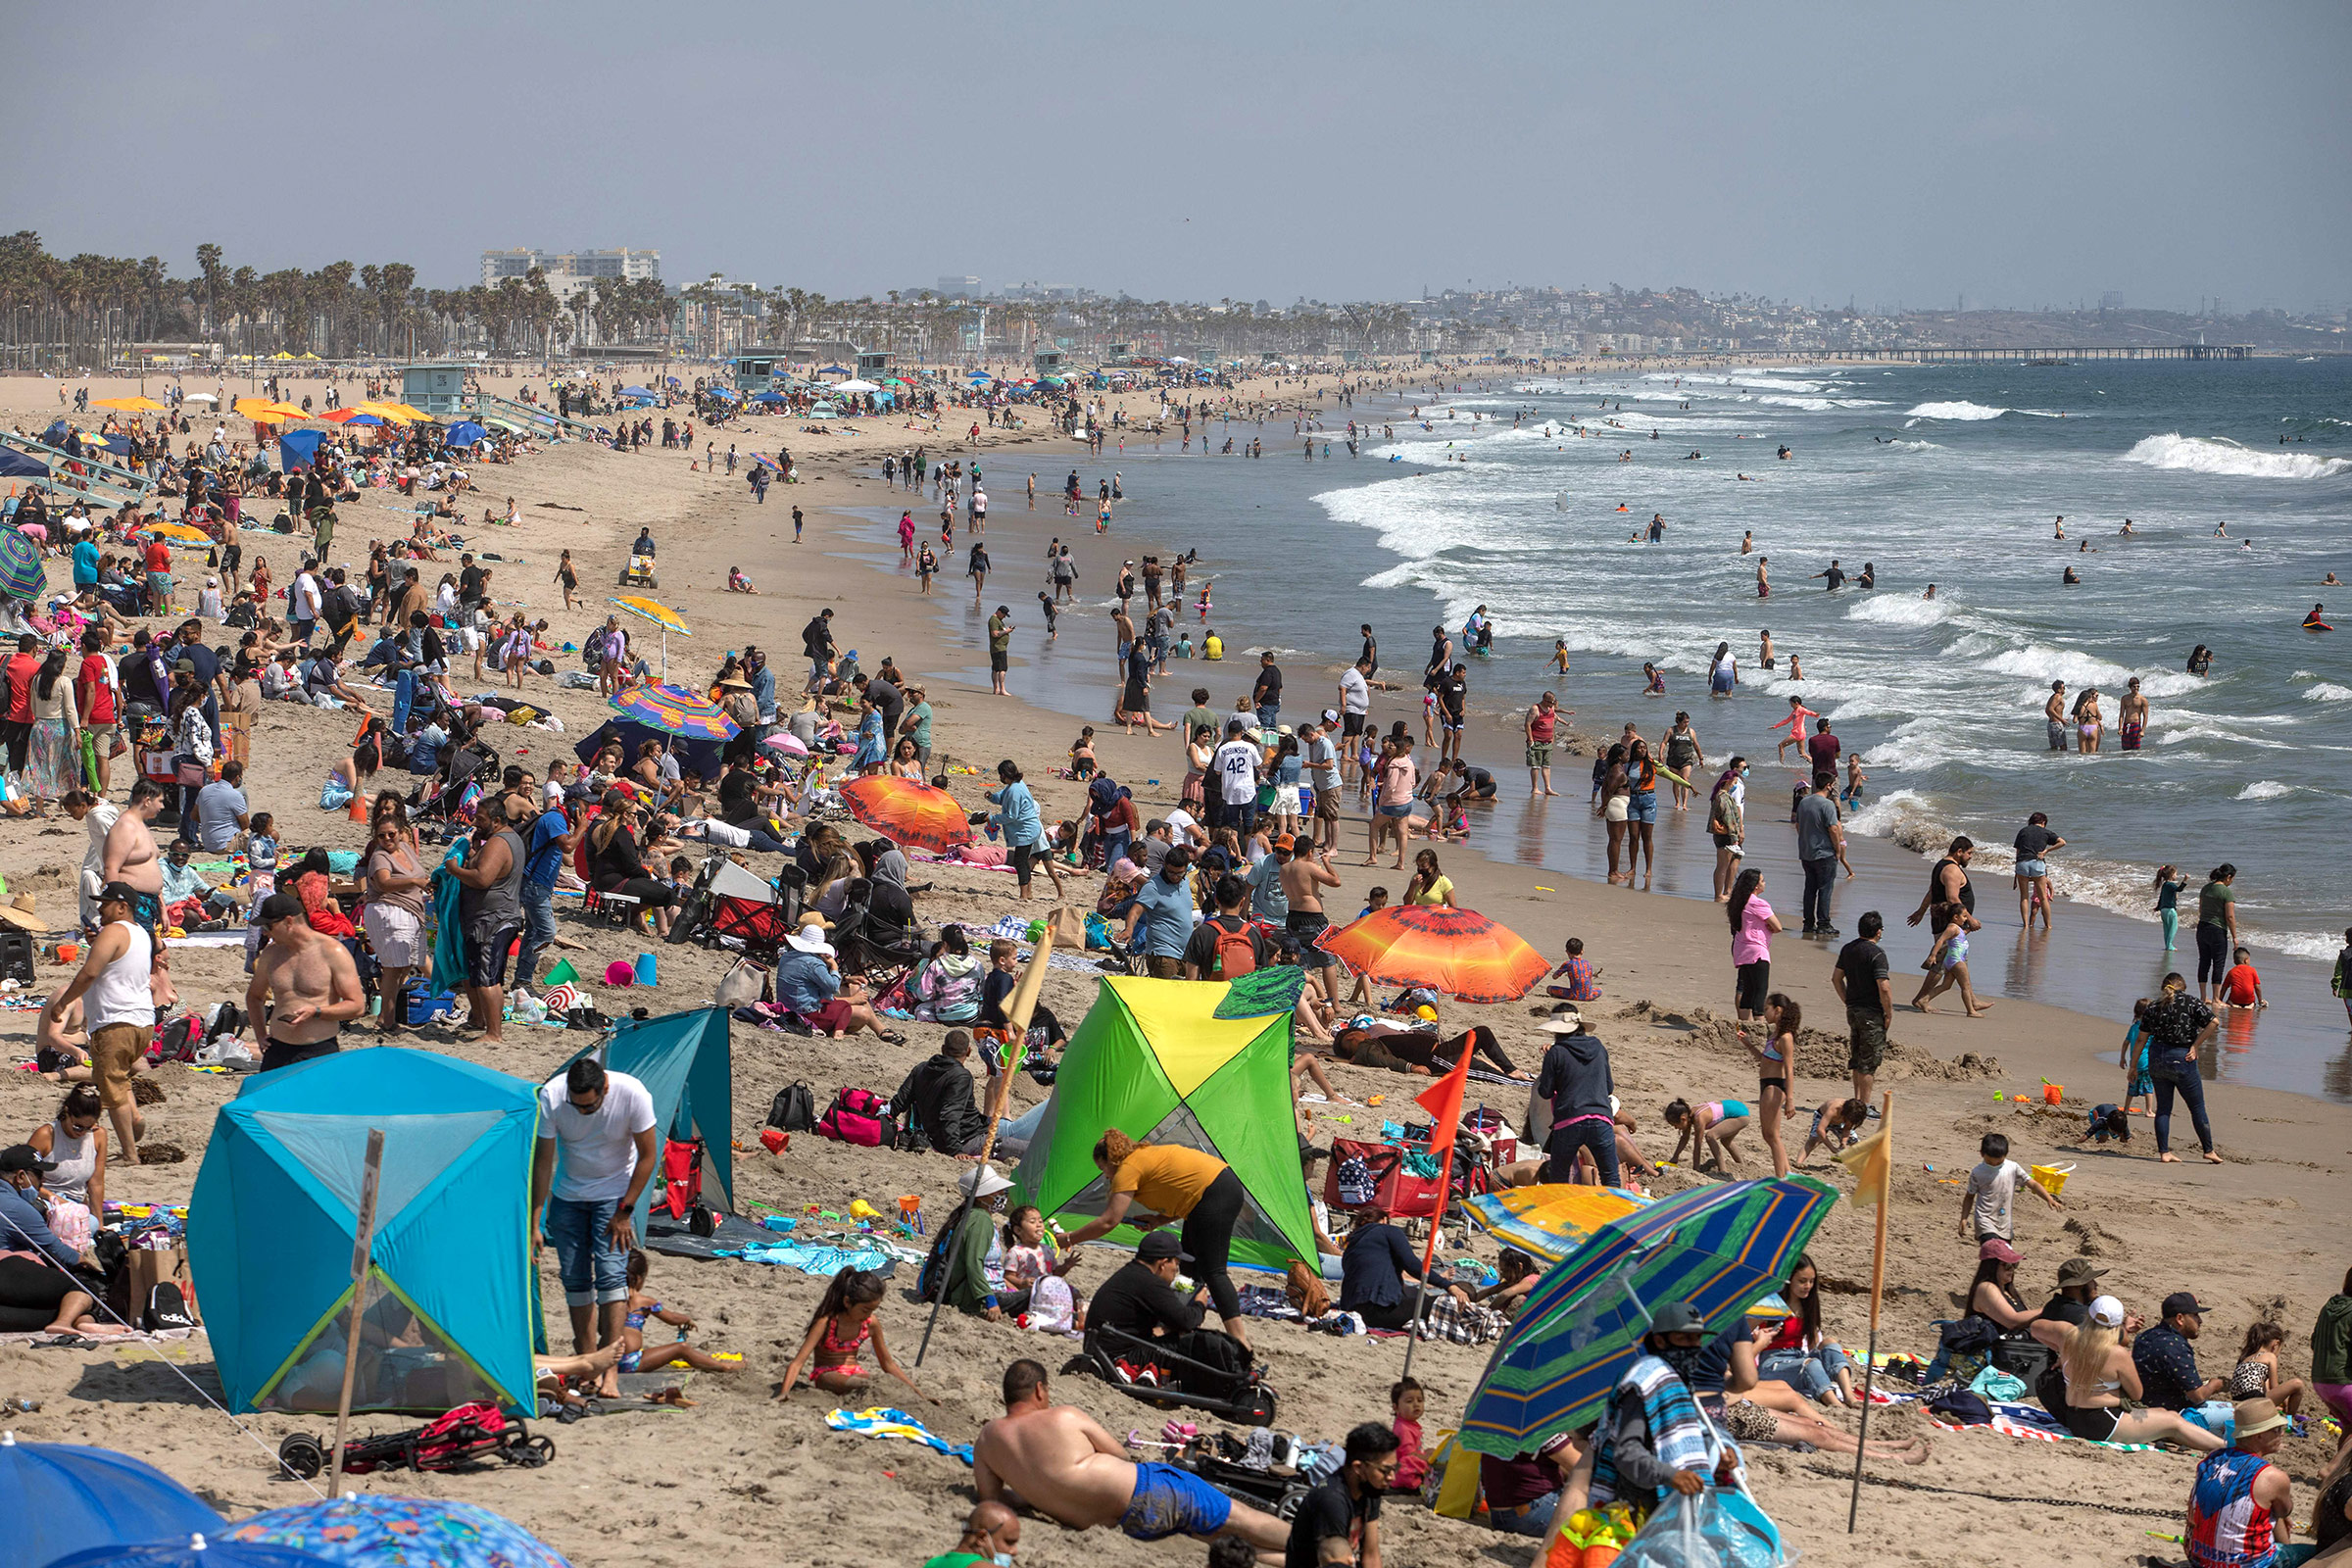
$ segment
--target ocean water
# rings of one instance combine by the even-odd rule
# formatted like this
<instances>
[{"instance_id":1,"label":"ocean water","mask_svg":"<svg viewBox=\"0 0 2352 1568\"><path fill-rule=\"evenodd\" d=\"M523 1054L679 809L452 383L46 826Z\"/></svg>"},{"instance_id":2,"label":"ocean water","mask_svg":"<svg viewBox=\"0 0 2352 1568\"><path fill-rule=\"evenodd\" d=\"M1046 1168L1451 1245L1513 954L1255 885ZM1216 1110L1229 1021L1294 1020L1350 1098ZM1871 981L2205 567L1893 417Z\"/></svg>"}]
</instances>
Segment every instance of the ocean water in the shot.
<instances>
[{"instance_id":1,"label":"ocean water","mask_svg":"<svg viewBox=\"0 0 2352 1568\"><path fill-rule=\"evenodd\" d=\"M2221 364L1949 367L1852 365L1785 370L1526 381L1446 397L1366 453L1396 474L1314 497L1334 520L1368 531L1389 560L1365 586L1416 588L1437 601L1449 626L1483 603L1519 653L1565 638L1576 672L1558 684L1569 706L1654 661L1711 747L1755 752L1791 694L1828 715L1870 776L1856 830L1917 846L1961 831L1979 838L1996 869L2027 811L2041 809L2070 844L2052 861L2062 891L2122 914L2147 916L2152 869L2171 860L2197 882L2224 859L2239 866L2240 926L2259 950L2331 959L2352 910L2340 844L2352 788L2352 637L2298 629L2315 602L2352 618L2352 590L2319 586L2330 568L2352 577L2352 360ZM2097 756L2049 753L2039 707L2058 678L2099 690L2109 732ZM2136 674L2153 708L2143 750L2125 753L2114 731L2125 680ZM1742 687L1731 703L1708 702L1705 671L1722 641L1739 657ZM1870 562L1878 587L1830 593L1810 577L1837 557L1849 574ZM1759 601L1742 531L1770 561L1772 597ZM2208 677L2185 670L2196 643L2215 650ZM1770 629L1780 667L1758 666L1758 631ZM1662 512L1662 543L1627 540Z\"/></svg>"}]
</instances>

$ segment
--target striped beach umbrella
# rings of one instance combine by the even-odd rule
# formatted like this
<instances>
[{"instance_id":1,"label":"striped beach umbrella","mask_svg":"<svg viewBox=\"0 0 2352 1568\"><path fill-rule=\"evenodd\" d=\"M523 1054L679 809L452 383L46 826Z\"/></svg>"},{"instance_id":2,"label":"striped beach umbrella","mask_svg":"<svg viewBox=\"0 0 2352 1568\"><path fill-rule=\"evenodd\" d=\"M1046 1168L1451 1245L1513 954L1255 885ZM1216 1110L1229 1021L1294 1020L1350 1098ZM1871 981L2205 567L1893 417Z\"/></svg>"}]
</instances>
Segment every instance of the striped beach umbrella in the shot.
<instances>
[{"instance_id":1,"label":"striped beach umbrella","mask_svg":"<svg viewBox=\"0 0 2352 1568\"><path fill-rule=\"evenodd\" d=\"M36 600L46 587L45 573L39 553L32 541L17 528L0 530L0 595L29 601Z\"/></svg>"},{"instance_id":2,"label":"striped beach umbrella","mask_svg":"<svg viewBox=\"0 0 2352 1568\"><path fill-rule=\"evenodd\" d=\"M897 842L941 854L975 838L962 807L949 793L917 780L884 776L852 779L841 786L842 797L855 819Z\"/></svg>"},{"instance_id":3,"label":"striped beach umbrella","mask_svg":"<svg viewBox=\"0 0 2352 1568\"><path fill-rule=\"evenodd\" d=\"M1510 1457L1597 1418L1615 1385L1638 1355L1653 1309L1668 1302L1689 1301L1702 1314L1709 1334L1719 1332L1779 1286L1837 1198L1835 1189L1813 1177L1793 1177L1711 1186L1686 1193L1603 1224L1585 1245L1549 1271L1527 1299L1466 1407L1459 1438L1473 1451Z\"/></svg>"},{"instance_id":4,"label":"striped beach umbrella","mask_svg":"<svg viewBox=\"0 0 2352 1568\"><path fill-rule=\"evenodd\" d=\"M721 741L734 739L740 728L724 711L702 695L662 683L630 687L610 700L611 707L632 721L668 734Z\"/></svg>"},{"instance_id":5,"label":"striped beach umbrella","mask_svg":"<svg viewBox=\"0 0 2352 1568\"><path fill-rule=\"evenodd\" d=\"M1465 1003L1506 1003L1526 995L1550 969L1545 959L1513 931L1472 910L1441 906L1393 906L1370 913L1322 940L1323 949L1377 985L1427 986Z\"/></svg>"},{"instance_id":6,"label":"striped beach umbrella","mask_svg":"<svg viewBox=\"0 0 2352 1568\"><path fill-rule=\"evenodd\" d=\"M1547 1263L1557 1263L1589 1242L1601 1226L1650 1205L1652 1200L1621 1189L1565 1183L1548 1183L1502 1190L1470 1198L1465 1203L1476 1222L1503 1245L1515 1247Z\"/></svg>"}]
</instances>

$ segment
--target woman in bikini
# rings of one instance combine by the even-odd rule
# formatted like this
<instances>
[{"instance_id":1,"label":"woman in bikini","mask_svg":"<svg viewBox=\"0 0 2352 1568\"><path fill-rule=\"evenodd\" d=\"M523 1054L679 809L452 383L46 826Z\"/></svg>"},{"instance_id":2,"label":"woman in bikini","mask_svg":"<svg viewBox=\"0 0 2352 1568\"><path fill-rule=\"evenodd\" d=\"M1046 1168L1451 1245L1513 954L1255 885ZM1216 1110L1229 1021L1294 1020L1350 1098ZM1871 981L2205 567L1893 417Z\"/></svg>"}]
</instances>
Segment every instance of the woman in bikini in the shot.
<instances>
[{"instance_id":1,"label":"woman in bikini","mask_svg":"<svg viewBox=\"0 0 2352 1568\"><path fill-rule=\"evenodd\" d=\"M1792 1065L1802 1014L1799 1003L1777 991L1768 996L1761 1041L1742 1029L1738 1037L1755 1058L1759 1075L1760 1133L1773 1160L1775 1177L1787 1176L1789 1164L1782 1133L1782 1121L1788 1105Z\"/></svg>"},{"instance_id":2,"label":"woman in bikini","mask_svg":"<svg viewBox=\"0 0 2352 1568\"><path fill-rule=\"evenodd\" d=\"M870 1340L879 1368L933 1404L941 1402L921 1390L888 1351L882 1326L874 1314L886 1292L882 1274L849 1267L834 1276L809 1320L802 1346L786 1369L777 1398L788 1398L805 1365L811 1365L809 1383L829 1394L853 1399L864 1396L870 1387L873 1375L859 1363L858 1351Z\"/></svg>"},{"instance_id":3,"label":"woman in bikini","mask_svg":"<svg viewBox=\"0 0 2352 1568\"><path fill-rule=\"evenodd\" d=\"M2090 755L2099 752L2104 728L2098 694L2095 687L2086 687L2076 700L2071 715L2078 728L2078 749L2080 755Z\"/></svg>"}]
</instances>

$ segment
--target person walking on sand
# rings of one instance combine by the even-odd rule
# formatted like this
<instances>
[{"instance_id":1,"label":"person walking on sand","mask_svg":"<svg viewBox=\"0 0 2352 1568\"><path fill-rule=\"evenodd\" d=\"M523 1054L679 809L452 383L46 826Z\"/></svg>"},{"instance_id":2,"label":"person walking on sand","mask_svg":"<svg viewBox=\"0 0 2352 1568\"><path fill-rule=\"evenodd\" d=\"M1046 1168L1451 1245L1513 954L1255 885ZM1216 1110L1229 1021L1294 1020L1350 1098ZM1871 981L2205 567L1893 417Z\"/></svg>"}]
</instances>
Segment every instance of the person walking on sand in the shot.
<instances>
[{"instance_id":1,"label":"person walking on sand","mask_svg":"<svg viewBox=\"0 0 2352 1568\"><path fill-rule=\"evenodd\" d=\"M1000 605L987 623L988 643L993 695L1009 696L1006 683L1010 635L1013 629L1007 606Z\"/></svg>"},{"instance_id":2,"label":"person walking on sand","mask_svg":"<svg viewBox=\"0 0 2352 1568\"><path fill-rule=\"evenodd\" d=\"M2201 998L2189 995L2185 979L2176 971L2165 975L2161 992L2141 1019L2142 1033L2149 1045L2149 1071L2156 1093L2155 1134L2160 1162L2180 1163L2169 1148L2175 1096L2185 1102L2206 1162L2219 1164L2205 1103L2198 1057L2213 1038L2219 1023L2214 1009Z\"/></svg>"},{"instance_id":3,"label":"person walking on sand","mask_svg":"<svg viewBox=\"0 0 2352 1568\"><path fill-rule=\"evenodd\" d=\"M2030 931L2037 906L2045 932L2050 928L2052 896L2046 858L2049 852L2064 847L2067 841L2049 829L2047 813L2035 810L2014 840L2016 884L2020 903L2021 925Z\"/></svg>"},{"instance_id":4,"label":"person walking on sand","mask_svg":"<svg viewBox=\"0 0 2352 1568\"><path fill-rule=\"evenodd\" d=\"M1962 997L1966 1015L1973 1018L1990 1010L1991 1004L1979 1002L1973 991L1966 963L1969 930L1981 928L1980 923L1959 905L1946 902L1935 906L1932 922L1936 935L1927 961L1927 973L1910 1005L1922 1014L1932 1010L1927 1003L1944 991L1957 987Z\"/></svg>"}]
</instances>

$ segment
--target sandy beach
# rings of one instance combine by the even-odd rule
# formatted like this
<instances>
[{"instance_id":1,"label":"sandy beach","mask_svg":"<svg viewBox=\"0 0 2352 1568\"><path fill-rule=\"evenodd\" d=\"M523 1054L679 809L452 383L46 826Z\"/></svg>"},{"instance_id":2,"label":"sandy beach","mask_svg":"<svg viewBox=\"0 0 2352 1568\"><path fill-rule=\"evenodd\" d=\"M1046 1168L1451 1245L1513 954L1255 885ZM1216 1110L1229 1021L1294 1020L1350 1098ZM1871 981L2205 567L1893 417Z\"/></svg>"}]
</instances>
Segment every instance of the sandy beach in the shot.
<instances>
[{"instance_id":1,"label":"sandy beach","mask_svg":"<svg viewBox=\"0 0 2352 1568\"><path fill-rule=\"evenodd\" d=\"M1076 729L1067 716L1021 700L1043 637L1036 605L1048 536L1071 542L1088 599L1101 599L1124 559L1186 549L1183 535L1097 534L1051 499L1073 466L1088 491L1116 465L1031 426L963 446L956 410L932 428L869 418L812 436L792 418L741 419L695 439L793 457L800 478L756 502L743 480L693 468L686 453L562 444L478 472L471 510L516 498L519 524L466 530L472 547L497 553L494 599L550 618L559 643L600 626L630 538L647 527L661 544L661 597L694 628L667 646L671 673L696 686L747 641L770 651L784 695L798 683L800 626L822 606L869 671L887 655L929 689L937 752L991 772L1003 756L1020 762L1050 821L1079 814L1083 786L1053 776ZM2198 1350L2205 1374L2226 1373L2247 1323L2283 1322L2286 1375L2308 1376L2308 1328L2352 1260L2342 1217L2352 1117L2316 1098L2232 1086L2212 1095L2221 1165L2158 1164L2145 1121L2127 1152L2086 1144L2082 1109L2115 1095L2121 1021L2010 999L1987 1018L1898 1012L1883 1087L1892 1093L1897 1136L1882 1350L1928 1356L1976 1264L1953 1220L1980 1137L2003 1131L2020 1164L2074 1163L2062 1214L2020 1199L2020 1293L2038 1304L2066 1258L2093 1259L2108 1290L2152 1319L2164 1295L2193 1290L2211 1310ZM690 1407L549 1426L559 1456L546 1470L368 1478L364 1487L469 1499L508 1514L579 1564L915 1561L951 1547L972 1495L969 1471L952 1457L828 1432L823 1395L770 1398L823 1282L786 1268L656 1257L653 1287L700 1321L696 1343L744 1356L741 1373L695 1375ZM1871 1465L1859 1534L1845 1534L1846 1467L1828 1454L1751 1448L1752 1488L1793 1545L1821 1566L1951 1561L1956 1542L2014 1560L2128 1565L2180 1527L2192 1464L2184 1455L1926 1429L1918 1411L1873 1412L1872 1433L1934 1439L1926 1466ZM1753 1064L1732 1031L1728 936L1714 905L1596 885L1484 855L1477 834L1442 852L1460 903L1505 923L1555 961L1572 935L1602 969L1603 1000L1587 1007L1653 1157L1665 1101L1750 1095ZM272 1471L269 1448L310 1420L241 1417L257 1445L206 1401L220 1387L203 1339L83 1351L0 1345L0 1395L42 1401L8 1421L22 1438L116 1446L154 1462L235 1516L308 1495ZM739 1200L789 1212L919 1194L933 1215L954 1207L957 1160L795 1139L779 1157L751 1141L779 1087L891 1089L938 1045L940 1025L910 1023L906 1047L734 1030ZM977 609L956 548L927 604L873 519L904 505L935 530L937 506L880 480L880 458L915 445L985 468L994 575ZM1404 1345L1259 1326L1284 1429L1325 1439L1386 1414ZM246 792L289 845L357 849L362 828L315 803L351 716L272 703L256 727ZM1075 1347L947 1312L918 1378L935 1406L881 1392L958 1443L994 1414L1004 1363L1031 1354L1057 1372ZM1790 1152L1813 1105L1845 1093L1845 1042L1830 978L1835 951L1788 935L1778 941L1773 984L1805 1004ZM167 1065L148 1128L182 1159L108 1173L118 1200L185 1202L216 1113L236 1081ZM1108 719L1112 635L1104 612L1063 615L1056 652L1101 651L1097 754L1149 818L1175 802L1184 760L1176 737L1125 738ZM70 923L85 834L77 823L0 820L0 873L56 928ZM1871 1270L1872 1215L1840 1202L1815 1239L1829 1333L1858 1352ZM1388 1562L1526 1561L1530 1544L1400 1504L1383 1515ZM1197 1562L1200 1547L1028 1524L1020 1557L1038 1565ZM983 927L1017 909L1008 876L924 865L921 920ZM725 962L698 947L662 948L658 993L594 992L606 1012L703 1005ZM602 721L602 700L533 676L528 687L567 727L505 735L505 760L537 769ZM537 1082L579 1046L577 1034L514 1024L502 1049L403 1037ZM1453 1425L1489 1352L1436 1341L1415 1351L1433 1437ZM1486 1023L1525 1067L1541 1057L1537 999L1446 1009L1447 1032ZM241 951L184 948L172 960L183 1004L242 998ZM1155 692L1162 717L1180 711L1196 680L1229 710L1255 663L1230 655L1221 665L1174 664ZM0 1085L0 1143L16 1142L54 1112L56 1086L14 1071ZM334 553L358 566L369 541L408 531L373 489L341 510ZM1120 1435L1165 1418L1075 1375L1053 1386ZM1333 912L1401 874L1359 866L1364 818L1348 800ZM1335 1061L1334 1085L1396 1118L1422 1082ZM568 914L561 927L584 975L646 944ZM0 420L35 430L56 413L56 381L0 381ZM989 694L982 620L1000 603L1016 622L1008 699ZM924 1321L903 1265L880 1316L908 1363ZM1325 707L1347 649L1291 666L1294 710ZM2317 1432L2284 1447L2301 1518L2332 1446ZM1057 970L1045 998L1067 1025L1088 1009L1097 982ZM1244 398L1329 400L1330 378L1248 383ZM11 1063L31 1055L32 1013L0 1014L0 1047ZM566 615L551 576L568 548L588 605ZM1375 693L1372 719L1413 718L1419 693ZM1074 1276L1084 1295L1122 1259L1096 1248ZM2067 1086L2064 1107L2009 1102L2048 1079ZM1382 628L1406 677L1420 628ZM1321 1141L1344 1129L1362 1106L1317 1106ZM950 787L975 810L984 780L958 773ZM1024 1077L1012 1084L1015 1113L1047 1093ZM756 597L725 592L730 565L751 575ZM1070 900L1090 907L1101 878L1078 876ZM1848 1176L1819 1156L1806 1170L1846 1189ZM261 544L289 577L293 540ZM37 992L62 984L71 970L43 963ZM1513 1091L1474 1085L1512 1115ZM1581 765L1554 780L1581 800ZM1664 1191L1707 1178L1670 1170Z\"/></svg>"}]
</instances>

